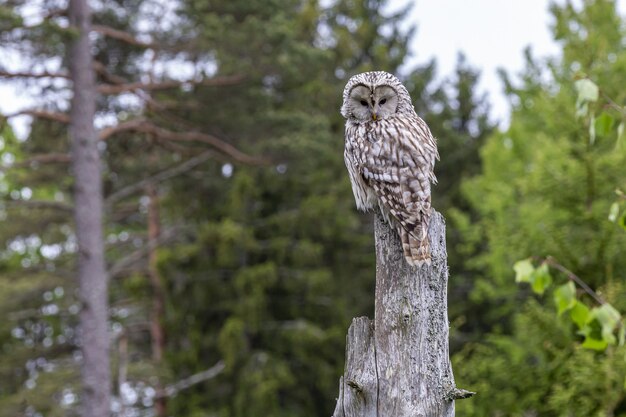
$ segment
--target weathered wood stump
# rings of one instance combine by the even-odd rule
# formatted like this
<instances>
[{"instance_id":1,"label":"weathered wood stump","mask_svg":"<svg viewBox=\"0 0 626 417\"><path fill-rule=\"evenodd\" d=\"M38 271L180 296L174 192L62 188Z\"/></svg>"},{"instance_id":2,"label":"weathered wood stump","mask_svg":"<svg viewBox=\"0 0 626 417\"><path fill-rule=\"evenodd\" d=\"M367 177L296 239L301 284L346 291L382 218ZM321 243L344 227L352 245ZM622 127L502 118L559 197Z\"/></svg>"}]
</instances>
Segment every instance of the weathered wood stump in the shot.
<instances>
[{"instance_id":1,"label":"weathered wood stump","mask_svg":"<svg viewBox=\"0 0 626 417\"><path fill-rule=\"evenodd\" d=\"M396 232L377 214L375 222L376 262L375 317L373 321L366 317L354 318L348 332L344 375L340 380L339 395L333 417L454 417L454 399L469 397L474 393L456 388L450 362L448 345L449 329L447 313L447 290L448 274L444 219L439 213L433 212L430 227L430 240L432 255L432 265L419 268L409 266L403 258L400 240Z\"/></svg>"}]
</instances>

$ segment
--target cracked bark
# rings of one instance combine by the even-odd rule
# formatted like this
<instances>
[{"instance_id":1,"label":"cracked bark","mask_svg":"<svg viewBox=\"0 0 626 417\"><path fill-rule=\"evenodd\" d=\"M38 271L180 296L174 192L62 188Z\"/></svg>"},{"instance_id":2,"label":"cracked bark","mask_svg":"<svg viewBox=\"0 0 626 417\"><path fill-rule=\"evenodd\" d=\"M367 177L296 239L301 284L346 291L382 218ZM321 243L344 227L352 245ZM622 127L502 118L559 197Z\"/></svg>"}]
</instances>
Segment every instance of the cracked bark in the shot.
<instances>
[{"instance_id":1,"label":"cracked bark","mask_svg":"<svg viewBox=\"0 0 626 417\"><path fill-rule=\"evenodd\" d=\"M435 211L431 218L430 237L433 264L419 268L410 267L403 258L400 241L396 233L377 214L375 222L376 262L375 317L373 321L366 317L354 318L348 332L344 376L340 379L339 396L333 417L454 417L454 400L474 394L456 388L449 358L448 338L449 334L447 311L447 289L448 273L444 218Z\"/></svg>"}]
</instances>

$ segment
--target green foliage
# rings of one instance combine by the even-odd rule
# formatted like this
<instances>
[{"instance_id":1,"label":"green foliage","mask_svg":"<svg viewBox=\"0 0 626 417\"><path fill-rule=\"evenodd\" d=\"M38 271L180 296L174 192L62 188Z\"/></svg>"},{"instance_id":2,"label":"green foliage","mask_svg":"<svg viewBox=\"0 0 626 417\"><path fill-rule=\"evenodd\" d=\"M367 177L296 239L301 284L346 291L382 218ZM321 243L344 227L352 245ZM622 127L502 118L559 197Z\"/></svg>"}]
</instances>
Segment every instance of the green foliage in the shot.
<instances>
[{"instance_id":1,"label":"green foliage","mask_svg":"<svg viewBox=\"0 0 626 417\"><path fill-rule=\"evenodd\" d=\"M549 263L562 271L566 272L570 281L556 288L553 296L559 316L569 310L571 318L578 327L578 334L585 337L582 346L590 349L603 350L609 345L615 345L617 341L615 334L621 335L624 331L624 324L622 316L611 304L604 302L598 307L589 309L581 300L577 299L576 288L571 279L576 279L580 284L580 279L550 259L541 263L539 267L534 267L531 261L527 260L518 261L514 266L517 283L525 282L530 284L533 292L541 296L546 289L550 287L552 280L549 271ZM589 293L591 290L585 285L583 288ZM597 295L592 291L590 295L597 299ZM623 339L620 335L620 345L623 344Z\"/></svg>"},{"instance_id":2,"label":"green foliage","mask_svg":"<svg viewBox=\"0 0 626 417\"><path fill-rule=\"evenodd\" d=\"M624 402L626 395L623 385L626 372L626 347L613 348L608 354L599 354L572 341L569 323L564 320L556 320L553 312L531 299L514 318L512 335L489 334L481 343L468 343L460 353L453 357L453 366L458 384L462 386L470 386L479 393L470 400L457 401L457 416L490 416L505 415L516 416L531 415L564 417L569 416L625 416Z\"/></svg>"},{"instance_id":3,"label":"green foliage","mask_svg":"<svg viewBox=\"0 0 626 417\"><path fill-rule=\"evenodd\" d=\"M146 1L104 2L94 15L95 23L151 38L159 51L150 57L157 64L186 61L198 76L243 76L233 85L194 85L138 93L139 106L114 96L101 97L100 114L128 123L136 116L172 132L207 132L248 154L263 156L265 163L253 166L236 163L220 153L190 170L156 184L162 235L156 255L165 304L161 322L167 335L163 361L153 360L149 329L155 292L146 272L148 192L143 189L107 203L107 255L111 271L111 321L114 334L114 373L135 387L174 383L223 361L226 369L214 378L192 386L167 401L167 414L185 416L322 416L332 409L343 362L346 330L352 317L372 312L374 273L371 225L367 217L357 214L342 158L343 121L337 112L346 78L359 71L381 69L396 72L405 59L413 28L406 28L405 10L388 16L383 0L300 1L190 0L145 29ZM458 385L478 391L479 396L457 403L459 416L626 416L624 329L625 293L626 202L623 169L626 163L623 104L626 98L624 27L612 1L595 0L578 7L553 4L554 34L563 47L563 57L540 61L527 51L527 68L518 83L504 78L513 109L509 128L497 132L489 120L487 100L475 89L480 75L460 54L455 71L441 84L433 83L437 64L431 62L401 74L418 110L438 139L440 154L433 205L447 217L453 362ZM41 412L51 416L71 415L77 405L76 316L79 309L71 280L75 250L68 209L73 182L65 164L27 163L1 175L0 314L0 409L12 415ZM108 198L206 151L206 142L175 141L126 130L106 141L104 190ZM15 30L24 21L12 6L0 6L2 40L21 46L38 66L43 58L65 56L64 41L72 34L56 14L31 31ZM115 83L145 79L149 55L143 47L99 34L93 43L99 82ZM1 159L23 162L36 155L67 153L66 128L56 120L36 120L27 139L19 142L3 121ZM548 263L533 263L533 257L550 255L565 262L607 302L597 306ZM54 98L65 88L40 84L42 108L59 112L67 104ZM167 81L179 75L155 70L150 77ZM37 201L54 205L23 210ZM50 399L74 398L65 406Z\"/></svg>"},{"instance_id":4,"label":"green foliage","mask_svg":"<svg viewBox=\"0 0 626 417\"><path fill-rule=\"evenodd\" d=\"M572 309L572 318L579 328L579 334L586 336L582 346L590 349L603 350L610 344L614 345L617 340L614 333L623 334L624 326L620 313L607 303L601 302L601 306L590 310L580 301L576 299L575 285L571 281L555 289L554 296L559 315L568 310ZM602 137L606 137L612 134L615 120L611 114L603 112L597 119L594 114L588 115L588 103L599 101L600 88L589 79L580 79L574 83L578 94L576 105L578 117L588 117L590 139L588 144L593 145L597 134ZM541 295L550 283L548 268L548 264L554 262L548 259L535 269L529 260L518 261L514 266L516 273L516 282L529 282L534 292ZM618 219L620 208L618 202L614 202L610 207L608 220L614 222ZM583 288L597 299L599 298L577 277L568 271L569 279L576 279ZM609 103L626 117L626 108L621 108L608 98ZM556 265L561 270L565 270L562 266ZM621 136L621 132L617 132L617 136ZM619 338L623 344L623 337Z\"/></svg>"},{"instance_id":5,"label":"green foliage","mask_svg":"<svg viewBox=\"0 0 626 417\"><path fill-rule=\"evenodd\" d=\"M620 189L616 189L616 193L618 197L618 201L612 203L609 209L608 220L611 222L615 223L619 226L626 232L626 196Z\"/></svg>"},{"instance_id":6,"label":"green foliage","mask_svg":"<svg viewBox=\"0 0 626 417\"><path fill-rule=\"evenodd\" d=\"M543 263L539 267L535 268L530 260L519 261L515 263L514 268L516 275L515 279L517 283L525 282L530 284L533 291L537 294L542 295L546 288L550 286L552 282L552 278L549 272L547 264Z\"/></svg>"},{"instance_id":7,"label":"green foliage","mask_svg":"<svg viewBox=\"0 0 626 417\"><path fill-rule=\"evenodd\" d=\"M504 81L513 107L509 129L489 136L481 150L482 172L461 186L479 218L473 223L461 215L458 222L463 225L463 242L478 254L464 263L477 274L465 313L481 323L477 326L488 333L453 356L457 384L479 393L472 401L458 402L458 414L466 416L526 415L557 416L626 416L624 324L619 311L626 311L624 283L626 235L619 226L624 204L620 194L615 199L615 190L624 188L623 168L626 164L626 153L617 151L623 132L625 92L616 86L625 84L626 54L622 42L624 27L612 1L596 0L575 7L572 3L550 6L555 20L554 35L563 47L563 57L539 61L527 50L527 67L520 77L519 86L504 74ZM593 292L576 290L572 273L556 263L555 258L576 273L576 284L585 283ZM537 299L524 289L528 287L533 293L544 296ZM595 294L604 301L598 305L591 294ZM513 273L522 290L513 285ZM547 259L537 263L532 259Z\"/></svg>"},{"instance_id":8,"label":"green foliage","mask_svg":"<svg viewBox=\"0 0 626 417\"><path fill-rule=\"evenodd\" d=\"M588 115L588 107L590 102L596 102L599 97L599 90L597 85L588 79L580 79L575 82L575 86L578 96L576 104L577 112L577 116L584 117Z\"/></svg>"},{"instance_id":9,"label":"green foliage","mask_svg":"<svg viewBox=\"0 0 626 417\"><path fill-rule=\"evenodd\" d=\"M177 178L163 203L167 219L194 224L180 240L161 250L159 263L167 294L166 326L168 335L167 364L176 379L200 371L223 357L227 366L222 376L190 389L168 402L169 412L175 415L190 415L197 409L223 416L271 415L276 416L326 416L333 407L337 381L342 371L345 333L352 317L371 312L374 271L370 220L356 212L343 160L343 122L338 112L343 86L352 73L374 69L396 70L404 58L410 31L401 30L402 15L384 16L384 1L338 1L326 9L316 2L276 1L259 10L257 2L232 1L186 3L182 11L186 24L197 34L196 43L210 45L222 74L246 72L245 82L224 90L199 86L189 93L163 94L165 100L195 101L203 104L195 111L175 110L177 117L192 121L202 131L214 131L217 125L221 134L233 138L238 147L272 161L261 167L230 165L232 172L225 175L217 163L200 178Z\"/></svg>"},{"instance_id":10,"label":"green foliage","mask_svg":"<svg viewBox=\"0 0 626 417\"><path fill-rule=\"evenodd\" d=\"M568 282L556 288L554 292L554 300L558 310L558 315L560 315L566 311L572 310L572 319L580 328L586 321L587 314L584 309L576 308L577 305L585 306L576 300L576 291L575 286L572 281L568 281Z\"/></svg>"}]
</instances>

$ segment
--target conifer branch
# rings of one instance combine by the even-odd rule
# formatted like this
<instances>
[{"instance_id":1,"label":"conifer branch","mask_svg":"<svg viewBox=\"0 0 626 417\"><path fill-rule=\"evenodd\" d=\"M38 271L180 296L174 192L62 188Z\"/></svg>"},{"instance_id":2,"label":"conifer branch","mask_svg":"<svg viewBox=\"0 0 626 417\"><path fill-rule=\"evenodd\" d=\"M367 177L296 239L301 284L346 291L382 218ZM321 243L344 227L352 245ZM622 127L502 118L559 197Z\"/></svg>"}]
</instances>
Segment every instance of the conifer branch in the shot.
<instances>
[{"instance_id":1,"label":"conifer branch","mask_svg":"<svg viewBox=\"0 0 626 417\"><path fill-rule=\"evenodd\" d=\"M64 73L54 73L46 71L41 72L37 73L23 71L13 72L5 71L0 69L0 78L59 78L70 79L69 75Z\"/></svg>"},{"instance_id":2,"label":"conifer branch","mask_svg":"<svg viewBox=\"0 0 626 417\"><path fill-rule=\"evenodd\" d=\"M178 235L178 228L172 227L162 233L158 239L151 241L124 257L118 260L108 268L109 273L109 277L114 278L118 277L123 271L131 266L135 263L145 259L147 256L150 250L163 244L168 242Z\"/></svg>"},{"instance_id":3,"label":"conifer branch","mask_svg":"<svg viewBox=\"0 0 626 417\"><path fill-rule=\"evenodd\" d=\"M182 163L169 168L154 175L120 189L106 198L105 205L109 208L118 201L135 193L144 189L148 185L164 181L166 180L185 173L202 163L206 161L213 155L213 151L206 151L198 155L189 159Z\"/></svg>"},{"instance_id":4,"label":"conifer branch","mask_svg":"<svg viewBox=\"0 0 626 417\"><path fill-rule=\"evenodd\" d=\"M5 205L10 208L15 207L33 209L51 209L68 212L73 212L74 208L72 205L66 203L54 201L40 200L9 200L4 202Z\"/></svg>"},{"instance_id":5,"label":"conifer branch","mask_svg":"<svg viewBox=\"0 0 626 417\"><path fill-rule=\"evenodd\" d=\"M221 359L212 367L204 371L192 375L173 384L167 386L162 392L157 395L157 397L170 397L174 396L179 392L189 388L197 384L214 378L220 374L225 368L225 364Z\"/></svg>"},{"instance_id":6,"label":"conifer branch","mask_svg":"<svg viewBox=\"0 0 626 417\"><path fill-rule=\"evenodd\" d=\"M92 25L92 31L99 33L108 37L122 41L132 45L147 48L153 48L154 44L150 42L145 42L138 39L128 32L113 28L108 26L100 25Z\"/></svg>"},{"instance_id":7,"label":"conifer branch","mask_svg":"<svg viewBox=\"0 0 626 417\"><path fill-rule=\"evenodd\" d=\"M102 94L109 95L118 94L126 92L132 92L138 90L148 90L153 91L170 89L180 87L184 85L224 86L238 84L245 78L240 75L233 75L231 76L220 76L198 80L190 80L184 81L170 80L158 82L133 82L121 84L102 84L98 86L98 92Z\"/></svg>"},{"instance_id":8,"label":"conifer branch","mask_svg":"<svg viewBox=\"0 0 626 417\"><path fill-rule=\"evenodd\" d=\"M20 161L15 162L9 165L0 167L0 171L5 171L10 169L21 168L25 167L30 168L36 164L45 164L62 163L66 163L71 162L71 158L69 154L63 153L50 153L44 154L35 155L27 159Z\"/></svg>"},{"instance_id":9,"label":"conifer branch","mask_svg":"<svg viewBox=\"0 0 626 417\"><path fill-rule=\"evenodd\" d=\"M119 123L115 125L104 128L99 131L99 140L106 140L110 137L118 133L132 131L139 131L143 124L149 123L145 119L141 118L137 118Z\"/></svg>"},{"instance_id":10,"label":"conifer branch","mask_svg":"<svg viewBox=\"0 0 626 417\"><path fill-rule=\"evenodd\" d=\"M135 119L101 130L99 139L104 140L116 133L127 131L131 131L148 134L162 140L184 142L194 142L207 144L238 162L253 165L260 165L269 163L269 161L251 156L244 153L228 143L212 135L198 132L176 132L165 129L142 119Z\"/></svg>"},{"instance_id":11,"label":"conifer branch","mask_svg":"<svg viewBox=\"0 0 626 417\"><path fill-rule=\"evenodd\" d=\"M44 110L32 109L27 109L3 116L8 119L9 118L26 115L31 116L38 118L61 122L67 124L71 121L68 115L64 113L48 111Z\"/></svg>"},{"instance_id":12,"label":"conifer branch","mask_svg":"<svg viewBox=\"0 0 626 417\"><path fill-rule=\"evenodd\" d=\"M121 84L128 83L128 80L122 77L112 74L107 70L106 66L102 63L94 60L93 65L94 70L109 82L113 84Z\"/></svg>"}]
</instances>

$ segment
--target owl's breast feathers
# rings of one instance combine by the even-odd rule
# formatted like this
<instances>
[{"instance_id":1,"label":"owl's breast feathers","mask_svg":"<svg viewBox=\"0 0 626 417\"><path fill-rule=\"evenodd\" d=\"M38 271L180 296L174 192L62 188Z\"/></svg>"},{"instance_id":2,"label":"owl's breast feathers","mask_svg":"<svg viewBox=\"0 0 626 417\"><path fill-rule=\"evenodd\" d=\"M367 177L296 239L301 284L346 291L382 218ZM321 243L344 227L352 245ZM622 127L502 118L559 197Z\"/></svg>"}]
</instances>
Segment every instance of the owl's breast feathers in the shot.
<instances>
[{"instance_id":1,"label":"owl's breast feathers","mask_svg":"<svg viewBox=\"0 0 626 417\"><path fill-rule=\"evenodd\" d=\"M346 124L346 145L345 156L358 208L362 210L368 210L378 205L383 215L389 220L396 221L412 239L422 240L427 232L423 226L429 216L431 208L430 184L436 180L433 170L438 154L435 141L425 123L416 114L415 117L394 116L386 119L358 124Z\"/></svg>"},{"instance_id":2,"label":"owl's breast feathers","mask_svg":"<svg viewBox=\"0 0 626 417\"><path fill-rule=\"evenodd\" d=\"M439 157L435 141L424 121L416 115L412 117L405 117L397 115L385 119L360 123L346 123L346 158L350 158L354 167L366 184L372 187L377 183L391 185L395 184L399 185L405 181L411 186L419 186L414 181L425 182L424 186L430 189L430 182L436 182L434 171L435 160Z\"/></svg>"}]
</instances>

